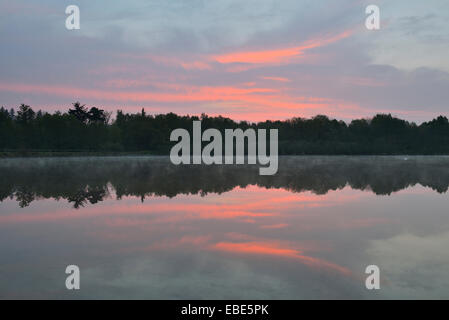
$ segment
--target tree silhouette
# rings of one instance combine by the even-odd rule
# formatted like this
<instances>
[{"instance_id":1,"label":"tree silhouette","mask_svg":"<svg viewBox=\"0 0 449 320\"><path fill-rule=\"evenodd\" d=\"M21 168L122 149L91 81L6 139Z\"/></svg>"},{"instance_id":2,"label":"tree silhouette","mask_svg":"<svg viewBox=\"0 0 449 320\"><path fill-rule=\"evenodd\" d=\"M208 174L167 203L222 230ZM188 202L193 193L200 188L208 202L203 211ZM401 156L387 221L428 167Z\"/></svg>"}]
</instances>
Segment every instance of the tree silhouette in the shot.
<instances>
[{"instance_id":1,"label":"tree silhouette","mask_svg":"<svg viewBox=\"0 0 449 320\"><path fill-rule=\"evenodd\" d=\"M90 124L91 123L106 123L106 113L102 110L95 107L92 107L87 114L87 116Z\"/></svg>"},{"instance_id":2,"label":"tree silhouette","mask_svg":"<svg viewBox=\"0 0 449 320\"><path fill-rule=\"evenodd\" d=\"M144 151L154 154L168 154L173 144L169 139L171 131L177 128L184 128L191 133L193 121L202 120L202 129L215 128L224 133L224 129L279 129L279 155L326 154L366 155L371 154L449 154L449 122L446 116L440 116L430 121L418 125L395 117L390 114L379 114L369 119L354 119L349 124L321 115L308 119L298 117L282 121L267 121L255 123L245 121L237 122L222 116L211 117L203 113L201 117L195 116L182 116L172 113L153 115L146 113L144 109L136 113L128 113L118 110L114 121L110 121L111 114L98 107L88 108L79 102L75 102L68 112L55 112L51 114L43 111L34 112L30 106L24 104L20 105L17 113L12 109L8 111L5 107L0 107L0 150L18 150L25 152L30 150L57 151L139 152Z\"/></svg>"},{"instance_id":3,"label":"tree silhouette","mask_svg":"<svg viewBox=\"0 0 449 320\"><path fill-rule=\"evenodd\" d=\"M73 105L74 109L69 109L68 113L73 116L81 122L84 123L86 123L89 118L89 116L87 108L86 109L85 105L81 105L80 102L74 102Z\"/></svg>"},{"instance_id":4,"label":"tree silhouette","mask_svg":"<svg viewBox=\"0 0 449 320\"><path fill-rule=\"evenodd\" d=\"M23 104L21 104L17 113L17 122L24 125L30 124L34 119L35 117L35 113L30 106Z\"/></svg>"}]
</instances>

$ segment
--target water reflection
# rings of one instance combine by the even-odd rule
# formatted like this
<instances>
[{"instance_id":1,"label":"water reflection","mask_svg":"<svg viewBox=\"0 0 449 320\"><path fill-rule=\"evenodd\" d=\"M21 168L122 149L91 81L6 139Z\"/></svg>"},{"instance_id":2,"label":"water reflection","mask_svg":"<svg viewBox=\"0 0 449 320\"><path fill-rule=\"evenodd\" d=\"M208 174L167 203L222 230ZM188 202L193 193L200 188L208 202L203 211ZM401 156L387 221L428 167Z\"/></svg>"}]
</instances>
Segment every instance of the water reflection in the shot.
<instances>
[{"instance_id":1,"label":"water reflection","mask_svg":"<svg viewBox=\"0 0 449 320\"><path fill-rule=\"evenodd\" d=\"M172 166L166 158L131 157L125 158L8 159L0 161L0 252L0 298L215 298L220 299L275 298L449 298L449 278L446 273L449 256L449 224L447 188L449 183L449 157L328 157L281 157L278 175L270 177L258 176L258 166ZM65 290L65 267L69 264L78 264L82 271L82 290L76 293ZM365 267L374 263L382 269L382 290L374 292L364 289Z\"/></svg>"},{"instance_id":2,"label":"water reflection","mask_svg":"<svg viewBox=\"0 0 449 320\"><path fill-rule=\"evenodd\" d=\"M256 166L245 165L233 166L206 166L202 165L182 166L175 166L165 157L94 158L88 159L71 158L57 159L10 159L0 161L0 201L9 198L17 199L21 207L26 207L37 198L67 199L76 209L88 203L95 204L110 196L110 186L114 189L117 199L127 196L138 196L143 200L150 196L164 196L173 197L179 194L196 194L221 193L229 191L238 186L242 188L251 185L269 188L280 188L294 192L312 191L317 194L325 194L330 190L337 190L349 185L352 189L369 190L378 195L387 195L417 184L431 188L440 193L447 192L449 184L449 157L404 157L281 157L279 173L274 176L259 176Z\"/></svg>"}]
</instances>

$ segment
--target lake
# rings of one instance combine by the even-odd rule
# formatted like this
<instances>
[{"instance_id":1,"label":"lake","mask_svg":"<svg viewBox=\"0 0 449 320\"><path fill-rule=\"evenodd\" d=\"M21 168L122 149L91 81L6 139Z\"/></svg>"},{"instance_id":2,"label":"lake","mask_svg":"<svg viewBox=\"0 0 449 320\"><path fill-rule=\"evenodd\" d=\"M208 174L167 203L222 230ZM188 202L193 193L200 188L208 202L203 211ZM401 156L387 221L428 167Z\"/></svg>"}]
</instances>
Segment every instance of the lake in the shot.
<instances>
[{"instance_id":1,"label":"lake","mask_svg":"<svg viewBox=\"0 0 449 320\"><path fill-rule=\"evenodd\" d=\"M449 298L449 198L447 192L449 184L449 157L402 156L352 157L293 156L279 158L279 172L273 176L260 176L257 165L228 165L216 166L194 165L173 166L167 157L16 158L0 159L0 298L145 299L382 299ZM65 288L65 267L73 264L80 267L82 289L70 291ZM365 286L367 265L377 265L380 270L380 290L368 290Z\"/></svg>"}]
</instances>

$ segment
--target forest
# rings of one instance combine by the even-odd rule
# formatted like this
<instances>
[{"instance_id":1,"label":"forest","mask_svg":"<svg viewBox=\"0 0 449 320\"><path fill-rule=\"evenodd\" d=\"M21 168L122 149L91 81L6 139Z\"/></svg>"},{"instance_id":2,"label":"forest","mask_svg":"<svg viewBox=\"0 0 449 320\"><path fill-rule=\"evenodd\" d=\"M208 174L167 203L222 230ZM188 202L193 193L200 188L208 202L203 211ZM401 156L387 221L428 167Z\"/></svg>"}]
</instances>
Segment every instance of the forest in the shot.
<instances>
[{"instance_id":1,"label":"forest","mask_svg":"<svg viewBox=\"0 0 449 320\"><path fill-rule=\"evenodd\" d=\"M202 120L202 129L213 128L220 130L240 128L244 130L248 128L261 129L279 129L279 155L386 155L401 154L440 155L449 154L449 122L446 116L439 116L432 120L418 124L397 118L389 114L378 114L368 119L355 119L348 123L321 114L309 119L298 117L283 121L267 121L255 123L245 121L237 122L222 116L212 117L205 114L198 116L183 116L172 113L152 115L146 113L144 109L137 113L128 113L118 110L113 118L111 113L95 107L89 108L79 102L75 102L67 111L47 112L33 110L29 105L21 104L17 109L0 107L0 151L5 154L19 152L95 152L130 153L145 152L149 154L169 154L170 148L176 143L169 140L171 131L177 128L192 130L192 120Z\"/></svg>"}]
</instances>

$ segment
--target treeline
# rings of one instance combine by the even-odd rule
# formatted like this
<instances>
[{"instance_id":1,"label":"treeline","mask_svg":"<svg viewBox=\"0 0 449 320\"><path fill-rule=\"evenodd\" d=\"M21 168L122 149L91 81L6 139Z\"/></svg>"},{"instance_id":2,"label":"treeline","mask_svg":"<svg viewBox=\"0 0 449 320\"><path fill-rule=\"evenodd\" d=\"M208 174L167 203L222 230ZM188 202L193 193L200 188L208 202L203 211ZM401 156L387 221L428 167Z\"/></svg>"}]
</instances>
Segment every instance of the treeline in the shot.
<instances>
[{"instance_id":1,"label":"treeline","mask_svg":"<svg viewBox=\"0 0 449 320\"><path fill-rule=\"evenodd\" d=\"M147 115L143 109L140 113L131 114L118 110L114 119L110 119L112 114L95 107L89 108L77 102L66 112L58 112L51 113L33 110L30 106L22 104L17 110L0 107L0 151L83 151L114 152L137 152L144 151L156 154L167 154L174 143L169 141L171 130L183 127L191 132L193 120L202 120L202 129L215 128L220 130L240 128L262 128L279 130L279 154L361 154L449 154L449 121L444 115L420 125L394 117L390 114L379 114L370 119L356 119L347 124L320 114L310 119L295 118L284 121L268 121L256 123L237 122L225 117L210 117L204 114L200 116L180 116L173 113L154 115Z\"/></svg>"}]
</instances>

